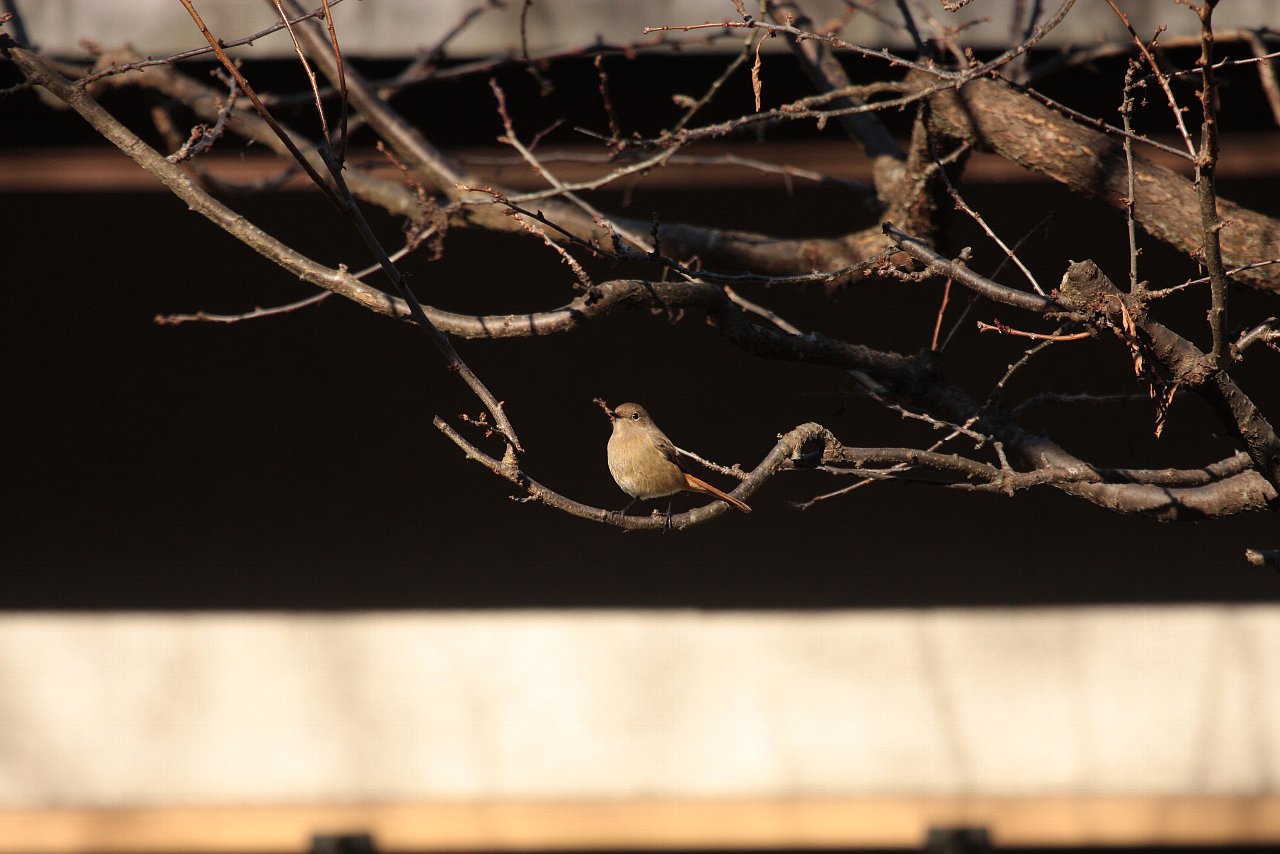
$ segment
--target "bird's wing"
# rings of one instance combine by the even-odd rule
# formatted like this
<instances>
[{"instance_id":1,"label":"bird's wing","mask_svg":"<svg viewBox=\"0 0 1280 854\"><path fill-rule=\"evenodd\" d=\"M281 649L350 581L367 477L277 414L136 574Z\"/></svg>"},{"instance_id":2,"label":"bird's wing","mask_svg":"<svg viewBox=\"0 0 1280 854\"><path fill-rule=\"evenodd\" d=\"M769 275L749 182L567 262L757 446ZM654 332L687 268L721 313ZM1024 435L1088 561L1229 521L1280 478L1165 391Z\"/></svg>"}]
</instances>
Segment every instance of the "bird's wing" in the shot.
<instances>
[{"instance_id":1,"label":"bird's wing","mask_svg":"<svg viewBox=\"0 0 1280 854\"><path fill-rule=\"evenodd\" d=\"M675 455L673 459L682 469L686 469L690 468L685 464L684 460L691 460L700 466L706 464L698 455L674 445L668 441L668 444Z\"/></svg>"},{"instance_id":2,"label":"bird's wing","mask_svg":"<svg viewBox=\"0 0 1280 854\"><path fill-rule=\"evenodd\" d=\"M680 465L679 456L681 452L663 432L659 431L655 440L655 444L658 450L671 462L678 466Z\"/></svg>"}]
</instances>

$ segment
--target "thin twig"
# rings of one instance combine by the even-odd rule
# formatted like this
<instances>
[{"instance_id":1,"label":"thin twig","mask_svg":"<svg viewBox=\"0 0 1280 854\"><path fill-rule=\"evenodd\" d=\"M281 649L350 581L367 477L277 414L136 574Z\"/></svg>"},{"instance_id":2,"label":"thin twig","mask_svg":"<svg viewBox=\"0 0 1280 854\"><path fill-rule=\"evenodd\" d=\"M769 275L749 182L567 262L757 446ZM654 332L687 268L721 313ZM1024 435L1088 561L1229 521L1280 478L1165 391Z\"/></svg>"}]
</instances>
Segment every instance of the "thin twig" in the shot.
<instances>
[{"instance_id":1,"label":"thin twig","mask_svg":"<svg viewBox=\"0 0 1280 854\"><path fill-rule=\"evenodd\" d=\"M1213 41L1212 16L1219 0L1204 0L1197 9L1201 24L1201 55L1199 64L1203 72L1200 99L1202 114L1201 142L1196 161L1196 184L1199 197L1204 244L1203 255L1210 279L1211 306L1208 314L1212 338L1211 360L1217 369L1226 370L1229 357L1227 331L1229 282L1222 257L1220 232L1224 225L1219 216L1216 189L1216 173L1218 154L1218 126L1216 114L1217 85L1213 68Z\"/></svg>"},{"instance_id":2,"label":"thin twig","mask_svg":"<svg viewBox=\"0 0 1280 854\"><path fill-rule=\"evenodd\" d=\"M800 336L804 334L801 330L774 312L749 300L738 293L728 285L724 285L723 289L725 293L732 302L742 308L743 310L767 320L778 328L792 335Z\"/></svg>"},{"instance_id":3,"label":"thin twig","mask_svg":"<svg viewBox=\"0 0 1280 854\"><path fill-rule=\"evenodd\" d=\"M597 54L594 60L594 65L597 71L598 87L602 103L607 119L611 137L615 142L621 138L622 132L610 93L607 74L604 69L604 54Z\"/></svg>"},{"instance_id":4,"label":"thin twig","mask_svg":"<svg viewBox=\"0 0 1280 854\"><path fill-rule=\"evenodd\" d=\"M994 385L988 395L983 407L984 411L989 411L1001 397L1004 389L1015 374L1028 364L1038 354L1056 343L1056 339L1052 337L1046 337L1025 351L1018 360L1007 366L1006 371Z\"/></svg>"},{"instance_id":5,"label":"thin twig","mask_svg":"<svg viewBox=\"0 0 1280 854\"><path fill-rule=\"evenodd\" d=\"M294 157L318 186L324 189L339 211L348 217L392 284L407 304L414 320L429 336L445 358L450 370L458 374L492 413L496 427L515 450L522 450L519 440L499 401L479 378L460 357L447 336L434 325L373 233L346 184L341 165L330 148L327 131L323 144L322 158L333 181L332 187L322 179L267 110L243 76L222 49L189 0L181 0L227 70L237 79L264 121L269 123ZM295 50L310 75L310 67L291 25L288 30L294 37ZM277 5L283 20L288 19L280 0L270 0ZM324 123L323 107L317 91L317 108ZM341 67L341 54L335 51L334 60Z\"/></svg>"},{"instance_id":6,"label":"thin twig","mask_svg":"<svg viewBox=\"0 0 1280 854\"><path fill-rule=\"evenodd\" d=\"M566 189L562 182L520 141L514 129L514 125L507 109L505 93L495 79L491 77L489 84L497 102L498 111L506 133L499 139L515 149L552 187L557 189L557 194L578 207L610 231L620 235L636 246L647 252L652 252L652 246L642 237L619 227L604 216L602 212L576 194Z\"/></svg>"},{"instance_id":7,"label":"thin twig","mask_svg":"<svg viewBox=\"0 0 1280 854\"><path fill-rule=\"evenodd\" d=\"M1125 208L1130 265L1129 276L1129 291L1136 294L1139 286L1138 265L1139 248L1137 244L1135 212L1136 202L1135 174L1132 145L1132 138L1126 134L1123 140L1127 177L1127 193L1123 203ZM1133 78L1138 68L1136 61L1131 60L1128 64L1124 79L1122 103L1120 109L1124 128L1127 134L1132 130L1132 113L1134 105L1133 86Z\"/></svg>"},{"instance_id":8,"label":"thin twig","mask_svg":"<svg viewBox=\"0 0 1280 854\"><path fill-rule=\"evenodd\" d=\"M939 174L956 207L976 222L990 239L998 245L1008 259L1014 263L1027 279L1035 292L1044 296L1045 291L1041 287L1035 277L1017 255L989 226L981 215L967 204L952 182L944 165L938 159L930 139L930 153Z\"/></svg>"},{"instance_id":9,"label":"thin twig","mask_svg":"<svg viewBox=\"0 0 1280 854\"><path fill-rule=\"evenodd\" d=\"M960 316L955 322L942 343L941 349L945 351L957 333L962 327L978 300L978 294L972 292ZM1013 246L1013 252L1018 252L1025 243L1034 234L1052 220L1056 214L1051 212L1043 218L1035 225L1026 231ZM1006 264L1010 262L1007 256L1001 259L991 274L992 279L998 277ZM950 288L950 278L948 278L946 287Z\"/></svg>"},{"instance_id":10,"label":"thin twig","mask_svg":"<svg viewBox=\"0 0 1280 854\"><path fill-rule=\"evenodd\" d=\"M1148 300L1159 299L1181 291L1192 286L1210 283L1211 276L1203 276L1177 285L1159 289L1145 289L1144 294ZM1240 273L1264 267L1280 264L1280 259L1270 259L1239 266L1226 271L1227 277L1232 277Z\"/></svg>"},{"instance_id":11,"label":"thin twig","mask_svg":"<svg viewBox=\"0 0 1280 854\"><path fill-rule=\"evenodd\" d=\"M292 25L289 21L286 13L279 0L269 0L275 7L290 36L295 52L307 78L312 92L315 111L321 124L322 136L326 144L331 144L331 136L323 101L320 94L317 78L308 61ZM338 64L341 69L340 53L336 50L336 38L334 43L334 55L339 58ZM332 35L332 15L328 14L330 32ZM340 161L341 157L335 150L331 156ZM345 87L342 87L342 97L345 102Z\"/></svg>"},{"instance_id":12,"label":"thin twig","mask_svg":"<svg viewBox=\"0 0 1280 854\"><path fill-rule=\"evenodd\" d=\"M229 93L219 109L217 119L212 127L200 123L194 127L187 141L169 156L170 161L175 163L188 162L211 148L225 131L227 123L234 110L236 96L239 84L232 78L229 83Z\"/></svg>"},{"instance_id":13,"label":"thin twig","mask_svg":"<svg viewBox=\"0 0 1280 854\"><path fill-rule=\"evenodd\" d=\"M339 121L339 138L334 150L334 159L341 164L345 161L348 138L348 95L345 77L345 68L334 22L331 7L331 0L321 0L324 10L330 42L338 73ZM316 95L319 100L319 92L317 88Z\"/></svg>"},{"instance_id":14,"label":"thin twig","mask_svg":"<svg viewBox=\"0 0 1280 854\"><path fill-rule=\"evenodd\" d=\"M519 29L521 52L521 57L526 69L533 78L538 82L541 94L545 96L551 93L554 88L550 81L541 72L535 63L531 60L528 48L527 27L527 19L529 11L533 4L533 0L523 0L519 20Z\"/></svg>"},{"instance_id":15,"label":"thin twig","mask_svg":"<svg viewBox=\"0 0 1280 854\"><path fill-rule=\"evenodd\" d=\"M228 324L274 316L293 312L320 303L332 295L331 291L322 291L311 296L291 303L267 308L257 307L250 311L236 314L221 314L199 311L193 314L178 314L156 315L152 321L158 325L178 325L188 322L202 322Z\"/></svg>"},{"instance_id":16,"label":"thin twig","mask_svg":"<svg viewBox=\"0 0 1280 854\"><path fill-rule=\"evenodd\" d=\"M1115 403L1146 402L1150 400L1150 393L1131 392L1107 394L1056 392L1038 392L1021 401L1010 409L1010 414L1016 417L1026 410L1045 403L1089 404L1100 405Z\"/></svg>"},{"instance_id":17,"label":"thin twig","mask_svg":"<svg viewBox=\"0 0 1280 854\"><path fill-rule=\"evenodd\" d=\"M1169 82L1169 76L1164 73L1147 43L1141 38L1133 27L1128 16L1116 6L1114 0L1105 0L1130 34L1134 43L1151 68L1155 78L1163 90L1172 114L1188 153L1194 160L1197 151L1183 119L1183 110L1178 103ZM1162 26L1158 29L1156 37L1166 28ZM1151 41L1154 46L1155 39Z\"/></svg>"},{"instance_id":18,"label":"thin twig","mask_svg":"<svg viewBox=\"0 0 1280 854\"><path fill-rule=\"evenodd\" d=\"M708 87L701 97L695 100L682 97L678 104L684 108L684 112L671 127L672 132L682 131L696 114L710 102L736 70L741 68L751 54L752 43L755 37L753 33L749 33L742 43L742 48L726 66L719 76Z\"/></svg>"},{"instance_id":19,"label":"thin twig","mask_svg":"<svg viewBox=\"0 0 1280 854\"><path fill-rule=\"evenodd\" d=\"M1090 331L1068 334L1050 334L1030 332L1012 328L996 320L994 323L989 324L982 321L977 321L977 327L980 332L994 332L1041 341L1066 342L1083 340L1093 337L1094 333Z\"/></svg>"},{"instance_id":20,"label":"thin twig","mask_svg":"<svg viewBox=\"0 0 1280 854\"><path fill-rule=\"evenodd\" d=\"M580 291L588 291L594 286L591 278L582 266L567 249L549 235L542 225L518 213L513 213L514 217L519 224L532 234L540 238L546 245L560 256L562 261L571 269L578 281Z\"/></svg>"},{"instance_id":21,"label":"thin twig","mask_svg":"<svg viewBox=\"0 0 1280 854\"><path fill-rule=\"evenodd\" d=\"M334 291L324 290L319 293L301 300L286 304L267 308L257 307L250 311L236 314L221 314L199 311L193 314L178 314L156 315L153 321L158 325L179 325L186 322L206 322L227 324L280 315L318 304L334 294ZM355 279L361 279L381 269L381 265L376 263L350 275ZM398 261L413 250L414 244L404 246L391 256L392 261Z\"/></svg>"},{"instance_id":22,"label":"thin twig","mask_svg":"<svg viewBox=\"0 0 1280 854\"><path fill-rule=\"evenodd\" d=\"M656 26L643 28L645 34L670 31L690 31L714 28L758 28L768 32L788 35L798 40L825 42L833 47L866 57L881 60L896 68L902 67L957 82L965 78L974 79L968 75L984 76L1030 50L1063 20L1076 0L1064 0L1055 13L1046 23L1035 27L1028 38L989 61L959 72L948 71L934 64L908 60L890 53L887 49L870 49L832 35L816 33L785 24L773 24L755 19L740 21L729 20L697 24Z\"/></svg>"},{"instance_id":23,"label":"thin twig","mask_svg":"<svg viewBox=\"0 0 1280 854\"><path fill-rule=\"evenodd\" d=\"M425 79L428 74L436 70L437 64L445 58L447 47L484 13L503 8L503 0L482 0L473 7L465 11L454 24L442 34L431 47L421 52L420 56L402 70L397 76L397 80ZM393 86L379 87L388 90L381 94L385 97L395 93L400 88Z\"/></svg>"},{"instance_id":24,"label":"thin twig","mask_svg":"<svg viewBox=\"0 0 1280 854\"><path fill-rule=\"evenodd\" d=\"M1269 54L1257 32L1248 29L1241 34L1258 61L1258 72L1261 85L1272 113L1273 122L1280 127L1280 84L1277 80L1275 70L1272 64L1275 54Z\"/></svg>"},{"instance_id":25,"label":"thin twig","mask_svg":"<svg viewBox=\"0 0 1280 854\"><path fill-rule=\"evenodd\" d=\"M1030 50L1064 19L1076 0L1064 0L1056 13L1045 23L1034 28L1031 37L986 63L979 63L958 71L951 71L934 64L912 62L892 54L886 49L872 50L828 34L818 34L786 24L770 24L759 20L712 22L697 24L646 28L645 32L688 31L710 28L758 28L791 36L796 42L819 41L836 48L885 61L892 67L906 67L927 75L940 82L917 90L903 83L882 83L877 86L882 91L903 91L905 95L871 103L857 103L831 110L813 111L804 106L802 101L771 110L746 115L727 121L650 139L640 139L628 142L628 147L656 147L727 135L757 124L771 125L778 122L815 118L821 125L830 120L904 107L917 103L945 90L958 89L968 82L990 74L1008 62ZM818 96L829 100L845 97L845 92L838 90Z\"/></svg>"},{"instance_id":26,"label":"thin twig","mask_svg":"<svg viewBox=\"0 0 1280 854\"><path fill-rule=\"evenodd\" d=\"M935 325L931 342L930 349L935 352L939 350L938 345L940 331L945 311L950 298L952 283L951 277L947 277L944 285L943 294L936 317Z\"/></svg>"},{"instance_id":27,"label":"thin twig","mask_svg":"<svg viewBox=\"0 0 1280 854\"><path fill-rule=\"evenodd\" d=\"M345 204L341 197L329 183L325 181L297 147L288 133L276 122L240 70L223 49L221 41L213 36L190 0L180 0L223 66L236 80L243 91L253 104L259 115L271 128L289 152L315 184L340 212Z\"/></svg>"},{"instance_id":28,"label":"thin twig","mask_svg":"<svg viewBox=\"0 0 1280 854\"><path fill-rule=\"evenodd\" d=\"M212 46L192 49L160 58L150 58L106 67L78 79L75 84L80 87L86 87L104 78L147 68L170 65L186 60L217 52L219 48ZM233 48L251 44L284 28L287 24L280 22L240 39L219 41L220 48ZM326 15L325 9L318 8L312 11L289 18L289 24L297 24L306 19ZM330 0L330 5L337 5L344 0Z\"/></svg>"}]
</instances>

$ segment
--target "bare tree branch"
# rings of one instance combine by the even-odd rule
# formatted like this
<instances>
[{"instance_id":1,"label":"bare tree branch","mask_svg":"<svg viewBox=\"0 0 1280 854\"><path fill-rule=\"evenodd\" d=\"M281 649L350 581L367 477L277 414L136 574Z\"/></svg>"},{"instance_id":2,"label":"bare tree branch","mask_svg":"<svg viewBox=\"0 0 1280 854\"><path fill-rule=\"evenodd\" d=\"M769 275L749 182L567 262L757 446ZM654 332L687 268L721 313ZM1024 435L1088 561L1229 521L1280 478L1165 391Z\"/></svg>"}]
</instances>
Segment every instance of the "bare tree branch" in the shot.
<instances>
[{"instance_id":1,"label":"bare tree branch","mask_svg":"<svg viewBox=\"0 0 1280 854\"><path fill-rule=\"evenodd\" d=\"M1253 345L1276 346L1280 334L1273 319L1252 318L1238 331L1226 327L1228 278L1280 292L1280 222L1217 198L1217 75L1229 62L1214 57L1213 0L1197 7L1202 22L1198 68L1166 70L1156 63L1155 46L1134 37L1181 122L1171 81L1199 73L1202 137L1195 153L1196 182L1131 154L1134 142L1151 142L1131 128L1133 73L1125 81L1124 131L1049 105L1048 99L989 78L1010 65L1009 74L1026 70L1015 66L1073 6L1062 2L1053 17L1019 21L1008 49L980 63L959 40L957 31L900 2L921 59L904 58L817 30L796 1L766 3L767 20L755 20L739 2L740 20L660 29L741 31L742 49L699 98L676 95L679 119L651 139L624 136L626 102L615 98L616 63L587 47L562 55L595 56L595 82L606 110L608 132L594 136L613 160L605 175L574 182L538 146L546 130L521 138L506 93L516 91L493 83L507 142L548 184L527 194L485 185L386 102L391 89L432 75L439 49L387 85L368 80L342 62L333 16L327 1L322 22L304 14L299 0L274 0L311 80L307 99L319 110L320 136L314 141L278 123L267 110L301 96L260 97L205 27L210 47L234 76L257 112L169 67L119 52L100 58L100 70L73 83L58 67L7 40L2 47L30 80L62 99L182 201L293 276L322 288L322 294L280 307L229 315L174 315L172 322L199 319L225 322L286 313L336 293L376 313L402 320L413 317L450 357L449 338L544 338L582 328L622 308L678 315L697 312L728 345L765 359L836 369L837 382L857 382L869 404L905 418L901 447L849 447L821 424L805 423L783 434L752 471L718 468L743 479L735 491L742 498L757 493L772 476L836 480L799 507L850 493L873 484L910 483L955 492L999 493L1008 497L1045 486L1120 513L1139 513L1163 520L1202 519L1276 507L1280 444L1270 419L1226 370ZM879 224L862 229L834 217L823 232L793 238L680 221L618 216L591 194L682 159L701 140L753 130L762 134L783 122L837 122L870 160ZM203 119L297 161L341 212L348 215L400 296L368 286L343 267L333 270L258 229L150 148L92 98L104 86L143 85L188 106ZM1156 402L1158 432L1176 392L1198 394L1211 404L1243 450L1227 458L1188 468L1099 466L1064 449L1071 444L1027 429L1018 419L1044 401L1089 402L1095 405L1143 396L1103 394L1082 375L1081 391L1056 392L1057 381L1018 391L1045 360L1037 356L1069 340L1089 349L1119 338L1126 372L1130 365ZM1062 183L1079 195L1126 209L1130 230L1130 280L1127 294L1116 288L1091 261L1070 264L1058 289L1045 294L1011 247L956 188L971 150L988 150ZM562 306L503 315L458 313L420 305L393 262L417 244L421 232L438 234L437 250L450 224L531 236L547 245L548 256L571 267ZM782 316L768 287L788 284L786 299L821 298L836 286L875 277L882 285L946 285L936 319L928 308L933 344L926 351L902 352L862 343L836 310L812 331ZM626 529L683 528L717 518L725 510L719 502L672 517L628 516L575 501L527 475L516 436L499 403L458 358L449 360L487 407L479 417L462 417L488 434L505 433L509 445L499 458L467 439L438 417L435 425L468 456L534 500L565 513ZM697 127L690 120L754 57L755 94L774 92L768 57L755 50L764 36L784 36L817 92L772 108ZM952 363L1002 343L978 334L963 315L945 340L941 324L953 284L970 291L969 307L989 301L1049 320L1042 332L1019 320L1014 328L987 313L977 329L1034 340L1021 353L974 384L978 392L947 378L943 358ZM1207 353L1152 315L1156 300L1203 282L1209 282L1213 345ZM1207 266L1207 279L1149 289L1138 277L1137 227ZM1004 259L994 271L975 269L970 251L936 248L947 233L947 194L1004 249ZM370 175L343 158L349 97L351 128L366 125L394 150L404 184ZM360 198L414 223L404 248L394 258L381 248L354 200ZM887 78L854 85L840 63L841 52L872 61ZM911 133L904 145L889 134L880 111L915 107ZM997 283L1003 263L1014 261L1032 290ZM183 137L164 108L155 115L172 149ZM507 59L468 64L471 73L507 62L536 62L526 49ZM325 113L335 92L344 117L331 129ZM784 175L817 175L789 164L769 165ZM1254 43L1259 68L1269 56ZM918 347L927 331L907 336Z\"/></svg>"},{"instance_id":2,"label":"bare tree branch","mask_svg":"<svg viewBox=\"0 0 1280 854\"><path fill-rule=\"evenodd\" d=\"M933 98L931 116L942 133L973 141L980 149L992 151L1032 171L1054 179L1086 197L1097 198L1120 210L1129 196L1123 148L1119 142L1068 119L998 81L973 80L957 93L940 93ZM1188 254L1199 253L1204 242L1198 193L1192 182L1173 171L1135 155L1135 220L1146 233ZM1237 267L1264 259L1280 257L1280 222L1220 199L1219 216L1233 224L1221 233L1223 263ZM1280 273L1273 266L1242 271L1237 279L1258 288L1280 293Z\"/></svg>"},{"instance_id":3,"label":"bare tree branch","mask_svg":"<svg viewBox=\"0 0 1280 854\"><path fill-rule=\"evenodd\" d=\"M1066 305L1080 312L1091 312L1096 319L1117 330L1125 325L1122 314L1127 314L1142 337L1142 345L1175 381L1199 392L1217 409L1224 423L1241 441L1260 473L1274 486L1280 483L1280 439L1266 417L1227 373L1216 366L1213 359L1177 333L1147 316L1138 297L1120 292L1092 261L1072 263L1059 288L1060 297Z\"/></svg>"}]
</instances>

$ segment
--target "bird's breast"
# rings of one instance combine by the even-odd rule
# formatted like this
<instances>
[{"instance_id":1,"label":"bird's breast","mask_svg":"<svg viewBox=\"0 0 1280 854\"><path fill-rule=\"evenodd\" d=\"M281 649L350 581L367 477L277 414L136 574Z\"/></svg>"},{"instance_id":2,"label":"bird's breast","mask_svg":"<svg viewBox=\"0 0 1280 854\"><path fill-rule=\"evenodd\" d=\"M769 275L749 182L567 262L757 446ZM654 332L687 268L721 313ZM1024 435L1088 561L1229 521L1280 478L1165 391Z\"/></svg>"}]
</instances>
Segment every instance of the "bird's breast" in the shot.
<instances>
[{"instance_id":1,"label":"bird's breast","mask_svg":"<svg viewBox=\"0 0 1280 854\"><path fill-rule=\"evenodd\" d=\"M686 484L682 470L662 453L645 434L638 432L615 431L608 443L608 463L611 474L623 491L634 498L648 499L670 495L685 488Z\"/></svg>"}]
</instances>

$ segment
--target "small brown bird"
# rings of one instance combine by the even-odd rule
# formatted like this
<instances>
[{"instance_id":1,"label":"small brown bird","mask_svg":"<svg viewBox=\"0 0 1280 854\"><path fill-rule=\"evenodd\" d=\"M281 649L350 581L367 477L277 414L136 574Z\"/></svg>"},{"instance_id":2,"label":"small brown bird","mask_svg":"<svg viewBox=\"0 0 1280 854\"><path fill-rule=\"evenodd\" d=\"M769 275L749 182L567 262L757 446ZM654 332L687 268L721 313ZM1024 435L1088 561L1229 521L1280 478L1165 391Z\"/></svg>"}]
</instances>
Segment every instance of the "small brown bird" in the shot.
<instances>
[{"instance_id":1,"label":"small brown bird","mask_svg":"<svg viewBox=\"0 0 1280 854\"><path fill-rule=\"evenodd\" d=\"M654 423L644 408L634 403L623 403L610 413L613 429L608 444L608 463L611 474L622 490L636 500L664 497L685 490L713 495L744 512L750 512L750 506L718 488L684 471L679 464L678 451L671 441Z\"/></svg>"}]
</instances>

